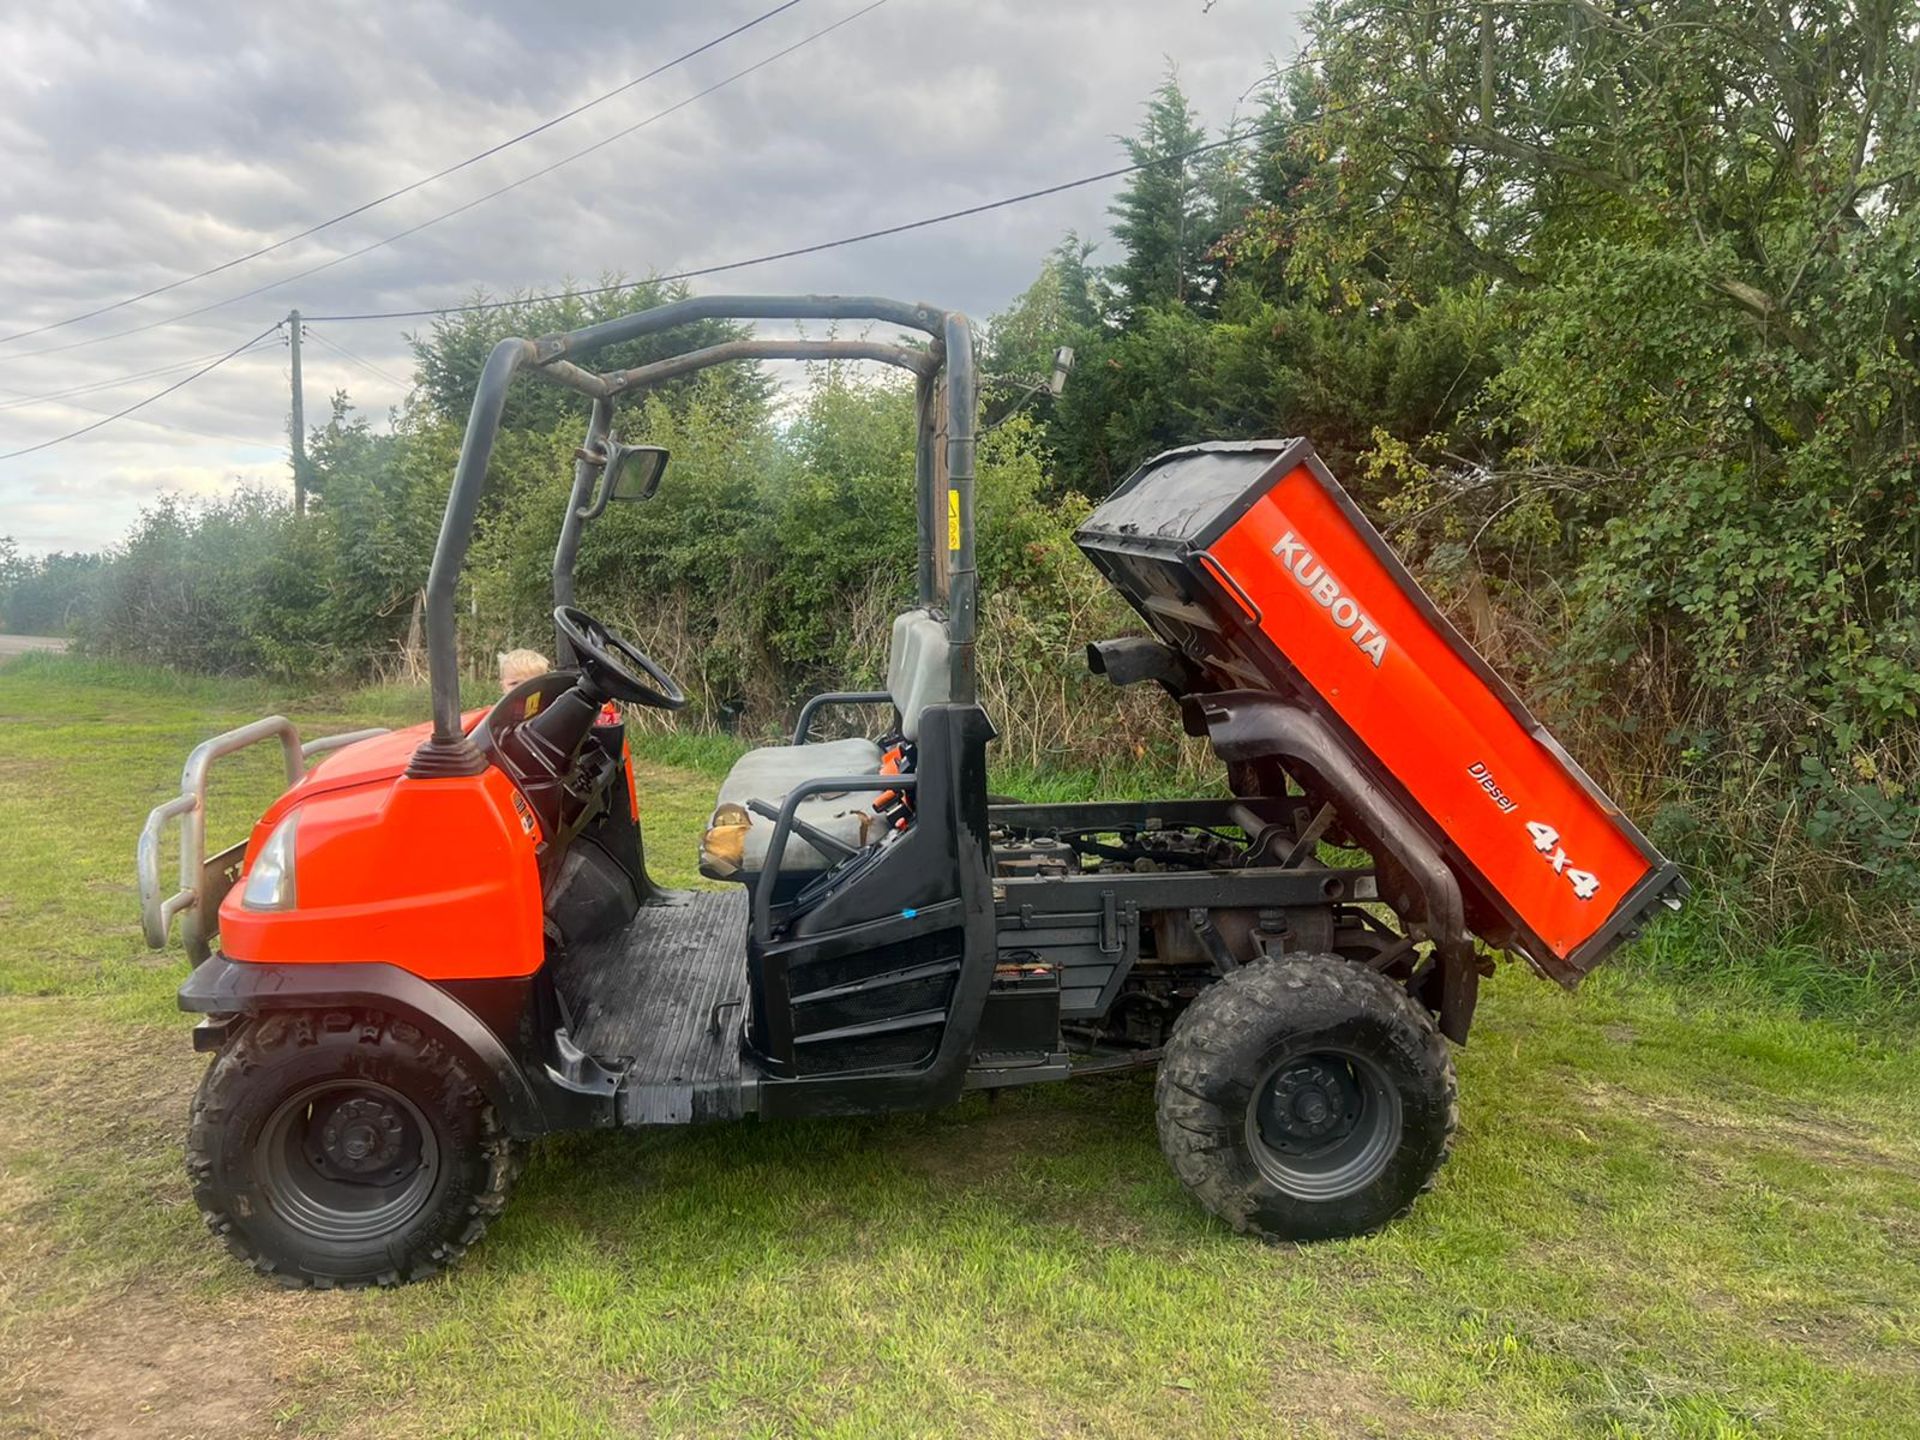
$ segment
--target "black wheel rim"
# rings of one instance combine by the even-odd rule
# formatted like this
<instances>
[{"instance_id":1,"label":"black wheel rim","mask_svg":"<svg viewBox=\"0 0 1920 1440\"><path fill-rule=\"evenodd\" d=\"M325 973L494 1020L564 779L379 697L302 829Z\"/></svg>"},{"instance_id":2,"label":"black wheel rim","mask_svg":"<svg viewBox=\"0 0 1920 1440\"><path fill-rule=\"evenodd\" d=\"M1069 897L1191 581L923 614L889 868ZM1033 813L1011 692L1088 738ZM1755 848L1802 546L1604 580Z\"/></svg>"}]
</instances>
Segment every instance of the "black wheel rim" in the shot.
<instances>
[{"instance_id":1,"label":"black wheel rim","mask_svg":"<svg viewBox=\"0 0 1920 1440\"><path fill-rule=\"evenodd\" d=\"M432 1128L414 1102L390 1086L367 1080L341 1080L312 1085L283 1101L263 1127L256 1145L258 1168L273 1211L315 1239L353 1244L379 1238L401 1229L425 1208L440 1178L438 1143Z\"/></svg>"},{"instance_id":2,"label":"black wheel rim","mask_svg":"<svg viewBox=\"0 0 1920 1440\"><path fill-rule=\"evenodd\" d=\"M1381 1065L1368 1055L1340 1046L1320 1046L1287 1055L1270 1067L1253 1091L1246 1118L1247 1141L1256 1165L1268 1182L1290 1197L1308 1202L1335 1201L1354 1195L1379 1179L1400 1145L1404 1126L1400 1097Z\"/></svg>"}]
</instances>

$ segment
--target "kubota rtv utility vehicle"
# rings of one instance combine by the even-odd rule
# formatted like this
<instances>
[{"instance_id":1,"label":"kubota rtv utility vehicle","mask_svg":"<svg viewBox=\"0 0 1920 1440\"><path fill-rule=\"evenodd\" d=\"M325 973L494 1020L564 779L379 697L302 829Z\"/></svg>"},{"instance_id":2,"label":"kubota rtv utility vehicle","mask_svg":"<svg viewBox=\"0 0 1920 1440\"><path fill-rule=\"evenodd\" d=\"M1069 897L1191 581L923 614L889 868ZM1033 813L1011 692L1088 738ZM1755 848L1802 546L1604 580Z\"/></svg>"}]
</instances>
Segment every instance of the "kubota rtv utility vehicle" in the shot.
<instances>
[{"instance_id":1,"label":"kubota rtv utility vehicle","mask_svg":"<svg viewBox=\"0 0 1920 1440\"><path fill-rule=\"evenodd\" d=\"M207 741L188 759L181 793L152 812L137 850L146 934L157 948L178 916L194 967L179 993L212 1060L192 1112L188 1169L207 1222L241 1258L291 1284L386 1284L425 1275L455 1259L507 1200L521 1143L554 1130L856 1114L944 1106L968 1091L1154 1066L1162 1148L1201 1204L1239 1230L1295 1240L1363 1232L1399 1215L1430 1182L1452 1139L1457 1099L1447 1040L1464 1041L1485 961L1474 935L1571 986L1681 881L1437 613L1302 440L1200 445L1149 461L1088 519L1077 539L1152 632L1092 646L1090 666L1119 685L1153 681L1224 762L1231 798L1050 805L1004 803L988 794L992 721L975 696L974 357L964 316L878 299L705 297L493 351L480 379L426 590L432 723L310 742L276 716ZM721 785L700 860L724 889L674 894L650 881L624 727L603 722L608 701L678 710L684 692L652 659L574 605L574 557L607 505L652 493L666 456L613 438L618 398L715 363L774 358L865 358L910 370L919 398L917 603L894 622L885 690L818 695L802 708L791 743L750 751ZM459 709L454 598L509 383L522 371L593 399L553 563L557 668L468 715ZM578 363L602 346L707 318L866 320L925 334L928 344L735 339L632 370L597 374ZM215 759L271 738L283 745L290 785L241 847L205 855L207 774ZM814 719L827 706L864 715L865 738L814 741ZM163 891L160 842L180 825L180 887ZM1362 849L1370 864L1325 864L1322 840Z\"/></svg>"}]
</instances>

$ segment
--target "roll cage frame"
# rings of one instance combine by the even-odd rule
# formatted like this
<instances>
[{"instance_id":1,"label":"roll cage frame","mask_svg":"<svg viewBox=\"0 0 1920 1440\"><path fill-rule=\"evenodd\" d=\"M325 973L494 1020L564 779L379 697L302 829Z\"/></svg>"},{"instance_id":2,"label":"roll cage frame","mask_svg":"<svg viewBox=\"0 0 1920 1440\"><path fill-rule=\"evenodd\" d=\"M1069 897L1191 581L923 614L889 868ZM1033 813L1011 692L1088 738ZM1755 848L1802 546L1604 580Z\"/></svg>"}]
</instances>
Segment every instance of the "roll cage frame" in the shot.
<instances>
[{"instance_id":1,"label":"roll cage frame","mask_svg":"<svg viewBox=\"0 0 1920 1440\"><path fill-rule=\"evenodd\" d=\"M424 613L434 728L408 764L410 778L481 774L488 762L461 726L455 597L510 386L521 370L590 398L593 403L556 549L552 569L555 605L574 603L574 567L594 486L610 459L609 445L617 399L716 365L769 359L877 361L904 369L915 375L916 413L915 479L918 602L945 610L952 667L950 700L963 705L976 701L974 650L977 616L974 514L976 377L970 321L958 312L877 297L724 295L692 297L537 340L511 336L495 344L480 374L431 566ZM606 347L705 320L865 320L926 334L925 348L863 339L733 339L628 369L596 373L576 362ZM938 387L944 382L946 402L946 514L940 514L936 465ZM942 528L948 530L947 564L936 563L936 541Z\"/></svg>"}]
</instances>

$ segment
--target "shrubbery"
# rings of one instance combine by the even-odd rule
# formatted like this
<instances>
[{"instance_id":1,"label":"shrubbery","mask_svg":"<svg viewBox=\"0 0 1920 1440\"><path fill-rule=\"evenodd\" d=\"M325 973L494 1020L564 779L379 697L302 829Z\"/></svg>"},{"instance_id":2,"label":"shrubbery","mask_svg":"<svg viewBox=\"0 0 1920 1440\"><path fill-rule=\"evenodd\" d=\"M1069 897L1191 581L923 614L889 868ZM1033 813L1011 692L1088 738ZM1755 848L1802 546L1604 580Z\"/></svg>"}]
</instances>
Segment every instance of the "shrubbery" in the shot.
<instances>
[{"instance_id":1,"label":"shrubbery","mask_svg":"<svg viewBox=\"0 0 1920 1440\"><path fill-rule=\"evenodd\" d=\"M65 636L90 607L105 558L99 554L57 552L41 557L22 557L14 541L0 534L0 632L15 634Z\"/></svg>"},{"instance_id":2,"label":"shrubbery","mask_svg":"<svg viewBox=\"0 0 1920 1440\"><path fill-rule=\"evenodd\" d=\"M1920 866L1920 112L1920 48L1909 7L1734 12L1709 0L1666 0L1628 12L1495 5L1454 10L1328 0L1313 11L1309 59L1276 78L1244 143L1185 157L1202 135L1172 80L1151 101L1132 154L1145 163L1117 204L1113 264L1070 235L1025 294L987 328L981 465L982 683L1014 760L1092 765L1178 762L1186 755L1155 698L1101 692L1084 677L1079 646L1130 622L1069 543L1075 520L1144 457L1192 439L1308 434L1466 632L1669 847L1713 878L1754 945L1870 946L1910 964ZM675 459L657 501L610 514L581 556L581 598L628 628L691 684L700 722L774 731L804 691L876 679L887 621L912 589L911 394L901 387L824 369L782 406L758 374L680 382L623 418L623 437L667 443ZM540 333L667 296L646 286L624 294L461 316L416 341L420 387L389 435L374 435L342 407L314 441L316 514L302 527L260 494L193 512L163 503L105 565L61 556L13 579L6 619L64 585L98 587L78 631L92 647L215 669L356 673L400 660L479 358L500 333ZM508 417L470 573L465 649L480 664L507 642L545 644L550 550L584 413L572 398L542 390ZM1079 354L1063 396L1038 387L1061 343Z\"/></svg>"},{"instance_id":3,"label":"shrubbery","mask_svg":"<svg viewBox=\"0 0 1920 1440\"><path fill-rule=\"evenodd\" d=\"M580 603L630 634L682 680L695 702L683 723L769 734L785 729L799 697L822 689L879 684L892 616L914 602L913 390L844 368L820 366L789 412L776 413L761 389L722 375L631 406L621 417L621 437L667 446L674 456L658 494L648 503L614 506L588 531L577 566ZM429 401L416 404L387 435L376 435L341 402L312 442L312 514L297 524L285 499L255 489L197 507L169 499L153 507L99 570L74 631L85 648L100 654L162 659L181 668L306 680L400 673L419 666L416 606L432 552L460 430ZM981 680L1003 728L1002 755L1026 765L1178 758L1181 746L1170 733L1152 747L1128 738L1138 726L1084 670L1085 642L1126 629L1127 613L1072 547L1071 528L1088 507L1077 493L1050 499L1037 427L1021 415L984 438L978 463L979 561L986 606ZM583 418L546 416L547 427L503 432L463 586L461 650L472 672L485 673L496 650L521 644L552 650L550 566Z\"/></svg>"}]
</instances>

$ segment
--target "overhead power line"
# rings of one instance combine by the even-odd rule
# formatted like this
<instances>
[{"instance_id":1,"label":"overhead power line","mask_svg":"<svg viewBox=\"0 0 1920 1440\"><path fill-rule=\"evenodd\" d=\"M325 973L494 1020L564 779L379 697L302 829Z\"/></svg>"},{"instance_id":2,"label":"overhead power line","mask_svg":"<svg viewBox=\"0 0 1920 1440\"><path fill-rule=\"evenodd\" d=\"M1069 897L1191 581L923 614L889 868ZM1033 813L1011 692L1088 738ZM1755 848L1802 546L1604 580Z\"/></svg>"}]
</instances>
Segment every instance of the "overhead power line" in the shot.
<instances>
[{"instance_id":1,"label":"overhead power line","mask_svg":"<svg viewBox=\"0 0 1920 1440\"><path fill-rule=\"evenodd\" d=\"M890 226L743 259L649 277L651 283L668 283L720 274L782 260L800 257L914 231L1025 203L1187 159L1278 132L1272 129L1247 131L1184 151L1108 170L994 200ZM598 296L634 288L631 282L497 300L413 309L319 315L311 318L329 323L417 318L498 310L562 299Z\"/></svg>"},{"instance_id":2,"label":"overhead power line","mask_svg":"<svg viewBox=\"0 0 1920 1440\"><path fill-rule=\"evenodd\" d=\"M879 238L905 233L1013 206L1169 164L1279 133L1280 127L1248 130L1171 155L1160 156L994 200L870 231L721 264L650 277L656 283L696 278L826 251ZM560 299L595 296L633 288L630 284L615 284L501 300L403 310L316 315L306 319L328 323L416 318L490 311ZM258 343L283 325L281 320L249 341L159 393L83 429L25 449L0 454L0 461L42 449L106 425L168 394ZM876 0L866 8L837 23L844 24L887 1ZM315 333L324 342L342 348Z\"/></svg>"},{"instance_id":3,"label":"overhead power line","mask_svg":"<svg viewBox=\"0 0 1920 1440\"><path fill-rule=\"evenodd\" d=\"M375 376L404 389L411 388L410 382L401 379L385 369L350 350L316 329L310 324L303 323L303 331L307 338L314 339Z\"/></svg>"},{"instance_id":4,"label":"overhead power line","mask_svg":"<svg viewBox=\"0 0 1920 1440\"><path fill-rule=\"evenodd\" d=\"M277 321L258 334L165 388L92 423L50 439L0 454L0 462L40 451L87 434L115 421L122 419L180 389L257 345L282 327L284 321Z\"/></svg>"},{"instance_id":5,"label":"overhead power line","mask_svg":"<svg viewBox=\"0 0 1920 1440\"><path fill-rule=\"evenodd\" d=\"M190 368L222 353L215 351L147 369L75 385L51 392L32 394L7 387L4 392L13 398L0 402L0 411L9 410L114 388L141 380Z\"/></svg>"},{"instance_id":6,"label":"overhead power line","mask_svg":"<svg viewBox=\"0 0 1920 1440\"><path fill-rule=\"evenodd\" d=\"M483 150L273 242L169 282L70 316L0 337L0 345L61 328L123 308L216 275L272 253L481 162L627 92L798 5L802 0L788 0L620 85Z\"/></svg>"},{"instance_id":7,"label":"overhead power line","mask_svg":"<svg viewBox=\"0 0 1920 1440\"><path fill-rule=\"evenodd\" d=\"M194 438L252 449L278 449L285 440L263 441L230 434L207 431L153 418L142 413L123 417L127 423L151 427ZM105 415L97 407L66 401L61 403L90 413Z\"/></svg>"},{"instance_id":8,"label":"overhead power line","mask_svg":"<svg viewBox=\"0 0 1920 1440\"><path fill-rule=\"evenodd\" d=\"M579 160L701 100L794 53L887 4L890 0L871 0L867 5L685 98L564 157L428 219L350 251L278 279L196 307L113 332L21 354L0 355L0 365L31 358L57 354L175 324L278 289L341 265L446 221Z\"/></svg>"},{"instance_id":9,"label":"overhead power line","mask_svg":"<svg viewBox=\"0 0 1920 1440\"><path fill-rule=\"evenodd\" d=\"M33 404L46 404L103 415L109 413L96 406L70 397L90 390L128 383L132 379L184 369L214 357L203 356L130 377L124 376L112 381L42 396L30 396L9 388L0 387L8 395L17 397L0 404L0 409L13 408ZM233 435L196 429L142 415L126 416L135 424L142 424L200 438L256 448L263 448L263 442Z\"/></svg>"}]
</instances>

